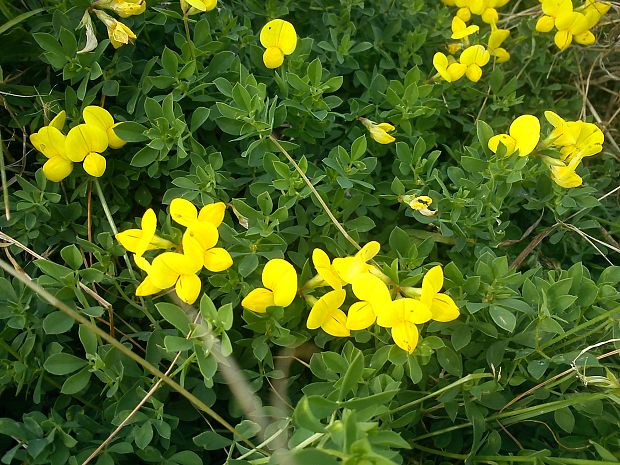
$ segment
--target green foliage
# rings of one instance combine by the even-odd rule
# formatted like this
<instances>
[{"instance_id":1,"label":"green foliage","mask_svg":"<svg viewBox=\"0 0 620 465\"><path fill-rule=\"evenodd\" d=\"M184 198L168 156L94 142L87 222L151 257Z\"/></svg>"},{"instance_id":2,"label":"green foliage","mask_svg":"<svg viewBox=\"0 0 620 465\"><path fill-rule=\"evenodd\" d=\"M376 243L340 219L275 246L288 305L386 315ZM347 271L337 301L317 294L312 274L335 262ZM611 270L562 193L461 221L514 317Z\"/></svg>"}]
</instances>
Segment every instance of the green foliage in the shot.
<instances>
[{"instance_id":1,"label":"green foliage","mask_svg":"<svg viewBox=\"0 0 620 465\"><path fill-rule=\"evenodd\" d=\"M489 138L508 129L515 116L552 110L568 120L577 120L582 110L614 120L607 106L619 86L609 78L607 43L617 19L600 29L599 45L555 53L548 36L535 32L531 9L537 1L515 2L505 8L510 62L488 64L480 82L447 83L435 77L433 54L446 48L453 11L438 1L220 0L216 10L184 17L178 2L149 2L145 13L121 20L138 35L134 45L112 48L104 26L92 16L99 45L84 54L85 29L79 27L89 1L0 1L0 31L4 46L0 57L1 145L8 211L0 219L5 271L0 272L0 395L5 399L0 420L0 463L81 464L129 416L129 420L92 461L98 465L148 463L183 465L215 464L380 465L448 463L590 464L620 461L618 353L620 307L620 267L615 266L618 247L617 146L606 142L618 132L607 126L604 153L583 161L584 186L566 190L553 183L543 162L488 150ZM389 329L375 325L340 339L307 327L313 249L319 247L335 258L355 254L351 241L365 244L376 239L382 246L374 261L395 292L415 291L432 265L443 265L444 289L461 310L458 320L424 323L417 348L410 354L395 345ZM116 230L132 229L148 207L158 212L158 235L179 245L182 231L165 210L179 196L200 206L221 201L228 207L218 237L235 262L227 271L202 274L202 294L192 307L165 291L144 298L134 295L145 274L115 239ZM103 195L79 166L60 184L46 179L28 137L65 109L69 128L77 125L87 105L102 105L121 123L114 130L128 145L105 155L108 168L99 182ZM260 283L266 261L285 257L299 271L299 292L292 305L255 313L241 307L241 300ZM273 17L293 22L299 38L296 50L275 70L264 67L259 36L262 26ZM194 400L152 374L92 330L95 325L179 384ZM396 143L379 145L358 118L394 124ZM81 324L41 295L42 288L86 318ZM407 198L430 196L434 215L410 208ZM572 82L593 72L584 100Z\"/></svg>"}]
</instances>

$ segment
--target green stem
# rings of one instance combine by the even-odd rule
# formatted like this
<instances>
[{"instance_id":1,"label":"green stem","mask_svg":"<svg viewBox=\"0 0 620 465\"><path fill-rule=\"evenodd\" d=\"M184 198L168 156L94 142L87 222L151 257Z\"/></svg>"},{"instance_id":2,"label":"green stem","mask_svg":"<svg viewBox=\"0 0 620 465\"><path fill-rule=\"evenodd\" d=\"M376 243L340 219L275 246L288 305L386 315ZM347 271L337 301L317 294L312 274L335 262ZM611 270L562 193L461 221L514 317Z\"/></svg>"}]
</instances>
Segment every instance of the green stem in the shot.
<instances>
[{"instance_id":1,"label":"green stem","mask_svg":"<svg viewBox=\"0 0 620 465\"><path fill-rule=\"evenodd\" d=\"M6 170L4 160L4 148L3 141L0 135L0 177L2 185L3 198L4 200L5 214L7 221L10 220L10 208L9 201L8 188L6 174Z\"/></svg>"},{"instance_id":2,"label":"green stem","mask_svg":"<svg viewBox=\"0 0 620 465\"><path fill-rule=\"evenodd\" d=\"M575 333L580 331L585 328L605 319L609 318L612 314L620 312L620 306L618 306L594 318L574 327L570 329L564 333L556 337L541 345L539 349L544 349L550 346L557 344L561 340Z\"/></svg>"},{"instance_id":3,"label":"green stem","mask_svg":"<svg viewBox=\"0 0 620 465\"><path fill-rule=\"evenodd\" d=\"M184 13L183 18L184 26L186 37L186 39L190 48L190 52L193 59L196 62L195 46L191 38L191 36L189 26L189 21L187 13Z\"/></svg>"},{"instance_id":4,"label":"green stem","mask_svg":"<svg viewBox=\"0 0 620 465\"><path fill-rule=\"evenodd\" d=\"M242 441L252 448L257 448L254 444L247 439L240 433L221 416L202 401L146 360L135 353L113 337L94 324L92 322L48 292L34 281L25 273L18 272L2 259L0 259L0 268L10 275L16 278L46 301L84 326L126 356L143 367L146 371L159 378L171 388L179 393L200 410L207 414L224 427L230 432L240 437Z\"/></svg>"},{"instance_id":5,"label":"green stem","mask_svg":"<svg viewBox=\"0 0 620 465\"><path fill-rule=\"evenodd\" d=\"M408 403L402 405L396 408L389 411L389 414L395 413L402 410L410 408L427 400L438 396L447 391L453 388L474 380L486 378L491 378L494 376L489 373L473 373L475 374L470 374L446 386L431 393L426 396Z\"/></svg>"},{"instance_id":6,"label":"green stem","mask_svg":"<svg viewBox=\"0 0 620 465\"><path fill-rule=\"evenodd\" d=\"M94 179L94 184L99 198L106 217L114 236L118 235L118 231L116 227L109 208L99 182L97 178ZM134 280L136 277L126 251L123 256L127 266L130 275Z\"/></svg>"}]
</instances>

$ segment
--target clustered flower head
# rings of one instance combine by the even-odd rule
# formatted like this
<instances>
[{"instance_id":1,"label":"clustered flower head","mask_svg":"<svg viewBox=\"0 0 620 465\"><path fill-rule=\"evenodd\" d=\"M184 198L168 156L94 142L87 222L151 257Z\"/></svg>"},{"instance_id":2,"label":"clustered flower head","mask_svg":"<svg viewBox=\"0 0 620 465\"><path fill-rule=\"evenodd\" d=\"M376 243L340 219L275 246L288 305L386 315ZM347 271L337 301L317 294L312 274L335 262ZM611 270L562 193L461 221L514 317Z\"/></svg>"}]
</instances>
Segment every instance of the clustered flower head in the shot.
<instances>
[{"instance_id":1,"label":"clustered flower head","mask_svg":"<svg viewBox=\"0 0 620 465\"><path fill-rule=\"evenodd\" d=\"M509 30L496 27L499 17L496 9L506 4L509 0L442 0L447 6L455 6L459 8L452 20L451 27L452 33L451 38L459 41L447 45L449 55L437 51L433 58L433 64L440 78L448 82L455 82L465 76L472 82L477 82L482 76L482 68L490 62L492 58L499 64L510 60L510 54L501 45L509 35ZM480 32L480 26L473 24L467 24L474 16L478 16L483 23L491 26L486 46L481 43L475 44L470 44L470 38ZM453 55L461 51L458 58Z\"/></svg>"},{"instance_id":2,"label":"clustered flower head","mask_svg":"<svg viewBox=\"0 0 620 465\"><path fill-rule=\"evenodd\" d=\"M536 30L540 32L551 32L555 27L556 31L554 38L555 45L561 50L566 49L573 41L582 45L592 45L595 41L595 36L590 30L598 24L602 16L608 12L611 6L608 2L592 0L587 0L577 8L574 8L572 0L539 0L542 5L543 16L539 18L536 24Z\"/></svg>"},{"instance_id":3,"label":"clustered flower head","mask_svg":"<svg viewBox=\"0 0 620 465\"><path fill-rule=\"evenodd\" d=\"M226 207L224 203L220 202L204 205L200 211L188 200L176 197L170 204L170 214L173 220L185 228L180 245L156 235L157 217L152 209L147 210L142 219L141 228L126 230L117 234L116 238L126 250L133 253L136 265L148 274L136 290L137 296L148 296L173 287L180 299L189 304L195 303L200 293L201 283L198 273L204 268L212 272L221 272L231 267L233 263L232 257L224 248L216 247L219 237L218 228L223 221ZM146 251L176 248L174 252L164 252L158 255L150 262L142 256Z\"/></svg>"},{"instance_id":4,"label":"clustered flower head","mask_svg":"<svg viewBox=\"0 0 620 465\"><path fill-rule=\"evenodd\" d=\"M270 69L277 68L283 64L285 55L289 55L293 53L297 45L297 35L294 27L290 22L280 19L275 19L270 21L261 29L260 36L260 42L266 50L263 55L263 61L266 67Z\"/></svg>"},{"instance_id":5,"label":"clustered flower head","mask_svg":"<svg viewBox=\"0 0 620 465\"><path fill-rule=\"evenodd\" d=\"M122 147L126 142L117 136L113 129L120 123L115 123L113 118L107 110L98 106L87 106L83 111L84 123L71 128L66 135L62 132L66 119L66 111L62 111L47 125L30 135L30 140L34 147L48 159L43 168L43 172L47 179L54 182L60 182L72 173L74 163L82 163L85 171L90 175L96 177L101 177L105 172L107 163L102 154L107 148L117 149Z\"/></svg>"},{"instance_id":6,"label":"clustered flower head","mask_svg":"<svg viewBox=\"0 0 620 465\"><path fill-rule=\"evenodd\" d=\"M379 252L380 244L372 240L354 255L332 259L319 247L313 250L312 261L317 273L301 289L297 289L297 274L293 266L283 259L269 260L262 273L263 288L254 289L242 300L242 307L263 314L269 306L285 307L291 304L298 294L302 295L311 308L306 325L308 329L321 329L333 337L350 337L351 331L367 329L375 323L382 327L391 329L393 341L401 348L410 353L414 351L418 341L418 325L430 320L441 321L451 321L459 316L459 309L450 297L440 292L443 285L443 273L440 266L433 267L424 277L421 288L404 287L391 290L388 286L389 278L370 262ZM308 293L323 287L331 289L319 297ZM343 307L349 298L352 302L345 313Z\"/></svg>"},{"instance_id":7,"label":"clustered flower head","mask_svg":"<svg viewBox=\"0 0 620 465\"><path fill-rule=\"evenodd\" d=\"M576 170L583 158L591 156L601 152L604 139L604 134L595 124L581 121L566 121L552 111L545 111L545 117L553 129L544 141L539 145L541 128L539 119L532 115L523 115L514 120L510 126L508 134L496 134L488 140L488 148L496 154L502 144L505 149L505 156L509 156L516 152L519 156L526 156L534 153L535 149L555 149L559 157L553 157L545 154L537 153L550 170L551 176L555 183L564 188L578 187L583 183L582 178L577 174Z\"/></svg>"}]
</instances>

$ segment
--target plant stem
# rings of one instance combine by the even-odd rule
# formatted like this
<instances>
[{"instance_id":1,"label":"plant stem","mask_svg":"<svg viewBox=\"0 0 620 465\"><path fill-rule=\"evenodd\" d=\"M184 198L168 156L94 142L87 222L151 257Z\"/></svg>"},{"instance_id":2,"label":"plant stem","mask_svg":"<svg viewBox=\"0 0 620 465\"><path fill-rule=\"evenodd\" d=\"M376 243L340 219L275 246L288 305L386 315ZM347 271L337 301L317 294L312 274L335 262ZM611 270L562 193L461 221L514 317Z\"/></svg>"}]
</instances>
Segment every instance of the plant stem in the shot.
<instances>
[{"instance_id":1,"label":"plant stem","mask_svg":"<svg viewBox=\"0 0 620 465\"><path fill-rule=\"evenodd\" d=\"M351 237L337 219L307 176L292 157L274 136L270 134L269 138L276 146L281 153L286 157L300 175L306 184L315 196L323 209L332 222L344 237L348 241L359 251L362 247Z\"/></svg>"},{"instance_id":2,"label":"plant stem","mask_svg":"<svg viewBox=\"0 0 620 465\"><path fill-rule=\"evenodd\" d=\"M0 178L2 185L3 198L4 202L5 214L7 221L10 220L10 208L9 201L8 188L6 174L6 170L4 160L4 148L3 141L0 135Z\"/></svg>"},{"instance_id":3,"label":"plant stem","mask_svg":"<svg viewBox=\"0 0 620 465\"><path fill-rule=\"evenodd\" d=\"M98 179L96 177L94 180L94 184L99 198L106 217L112 231L115 236L119 233L116 227L109 208ZM130 275L134 280L136 277L126 251L123 256L127 266Z\"/></svg>"}]
</instances>

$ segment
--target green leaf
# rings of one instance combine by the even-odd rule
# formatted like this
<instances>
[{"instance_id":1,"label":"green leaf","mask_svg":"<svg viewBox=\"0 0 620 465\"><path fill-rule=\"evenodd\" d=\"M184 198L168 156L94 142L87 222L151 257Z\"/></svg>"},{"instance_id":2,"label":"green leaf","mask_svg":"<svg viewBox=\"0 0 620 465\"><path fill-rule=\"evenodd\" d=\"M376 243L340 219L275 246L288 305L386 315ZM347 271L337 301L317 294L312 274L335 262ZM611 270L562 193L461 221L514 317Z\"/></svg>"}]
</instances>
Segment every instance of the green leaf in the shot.
<instances>
[{"instance_id":1,"label":"green leaf","mask_svg":"<svg viewBox=\"0 0 620 465\"><path fill-rule=\"evenodd\" d=\"M234 314L232 305L233 304L229 303L224 305L219 309L218 313L219 319L222 325L223 329L227 331L231 329L233 324Z\"/></svg>"},{"instance_id":2,"label":"green leaf","mask_svg":"<svg viewBox=\"0 0 620 465\"><path fill-rule=\"evenodd\" d=\"M306 396L301 399L295 408L293 415L294 422L301 427L314 432L322 432L326 429L319 419L325 418L332 414L338 407L337 403L321 396L314 395L312 396Z\"/></svg>"},{"instance_id":3,"label":"green leaf","mask_svg":"<svg viewBox=\"0 0 620 465\"><path fill-rule=\"evenodd\" d=\"M122 122L113 128L116 135L122 139L127 142L142 142L150 139L144 134L147 129L146 127L136 122L130 121L126 122Z\"/></svg>"},{"instance_id":4,"label":"green leaf","mask_svg":"<svg viewBox=\"0 0 620 465\"><path fill-rule=\"evenodd\" d=\"M292 460L289 462L298 465L338 465L339 462L336 457L328 454L328 453L318 449L304 449L294 453ZM288 462L279 462L283 464Z\"/></svg>"},{"instance_id":5,"label":"green leaf","mask_svg":"<svg viewBox=\"0 0 620 465\"><path fill-rule=\"evenodd\" d=\"M60 253L62 258L69 267L74 270L77 270L81 268L83 264L83 259L82 255L79 250L75 245L71 244L63 248Z\"/></svg>"},{"instance_id":6,"label":"green leaf","mask_svg":"<svg viewBox=\"0 0 620 465\"><path fill-rule=\"evenodd\" d=\"M512 312L505 308L495 305L491 305L489 309L490 315L495 323L500 327L505 330L509 332L513 332L516 326L516 317Z\"/></svg>"},{"instance_id":7,"label":"green leaf","mask_svg":"<svg viewBox=\"0 0 620 465\"><path fill-rule=\"evenodd\" d=\"M353 142L351 150L351 160L354 161L359 160L365 153L367 149L367 142L366 135L364 134L359 137Z\"/></svg>"},{"instance_id":8,"label":"green leaf","mask_svg":"<svg viewBox=\"0 0 620 465\"><path fill-rule=\"evenodd\" d=\"M28 11L17 16L11 19L0 26L0 35L4 34L8 30L29 18L45 10L45 8L39 8L34 10Z\"/></svg>"},{"instance_id":9,"label":"green leaf","mask_svg":"<svg viewBox=\"0 0 620 465\"><path fill-rule=\"evenodd\" d=\"M200 308L199 310L202 318L208 321L217 321L218 317L218 313L215 306L212 301L210 297L205 293L204 293L200 301Z\"/></svg>"},{"instance_id":10,"label":"green leaf","mask_svg":"<svg viewBox=\"0 0 620 465\"><path fill-rule=\"evenodd\" d=\"M135 443L139 448L143 450L149 445L153 438L153 430L152 425L150 421L146 421L139 427L134 430L134 439Z\"/></svg>"},{"instance_id":11,"label":"green leaf","mask_svg":"<svg viewBox=\"0 0 620 465\"><path fill-rule=\"evenodd\" d=\"M45 370L54 375L65 375L74 372L88 364L86 361L73 355L65 353L56 353L47 358L44 364Z\"/></svg>"},{"instance_id":12,"label":"green leaf","mask_svg":"<svg viewBox=\"0 0 620 465\"><path fill-rule=\"evenodd\" d=\"M180 331L184 335L189 334L190 326L190 322L187 316L183 310L174 304L162 302L155 305L158 311L162 317Z\"/></svg>"},{"instance_id":13,"label":"green leaf","mask_svg":"<svg viewBox=\"0 0 620 465\"><path fill-rule=\"evenodd\" d=\"M364 357L361 351L355 349L355 353L344 375L341 379L339 399L344 399L347 394L351 391L354 391L357 385L361 380L364 368Z\"/></svg>"},{"instance_id":14,"label":"green leaf","mask_svg":"<svg viewBox=\"0 0 620 465\"><path fill-rule=\"evenodd\" d=\"M569 407L565 407L559 409L554 412L554 419L558 426L563 430L568 433L572 433L575 425L575 419L573 413Z\"/></svg>"},{"instance_id":15,"label":"green leaf","mask_svg":"<svg viewBox=\"0 0 620 465\"><path fill-rule=\"evenodd\" d=\"M194 452L190 451L183 451L176 453L170 457L170 461L179 465L203 465L202 459Z\"/></svg>"},{"instance_id":16,"label":"green leaf","mask_svg":"<svg viewBox=\"0 0 620 465\"><path fill-rule=\"evenodd\" d=\"M462 376L462 372L463 370L461 356L449 347L442 347L437 350L437 359L440 365L449 373L453 375L458 377Z\"/></svg>"},{"instance_id":17,"label":"green leaf","mask_svg":"<svg viewBox=\"0 0 620 465\"><path fill-rule=\"evenodd\" d=\"M64 279L73 273L73 270L45 259L38 259L33 262L45 274L54 278L59 281Z\"/></svg>"},{"instance_id":18,"label":"green leaf","mask_svg":"<svg viewBox=\"0 0 620 465\"><path fill-rule=\"evenodd\" d=\"M229 446L232 444L232 440L217 433L212 431L206 431L192 438L195 445L202 448L206 450L219 450Z\"/></svg>"},{"instance_id":19,"label":"green leaf","mask_svg":"<svg viewBox=\"0 0 620 465\"><path fill-rule=\"evenodd\" d=\"M54 311L46 316L43 322L43 328L46 334L50 335L55 334L61 334L69 331L72 327L75 321L73 318L61 311Z\"/></svg>"},{"instance_id":20,"label":"green leaf","mask_svg":"<svg viewBox=\"0 0 620 465\"><path fill-rule=\"evenodd\" d=\"M210 114L210 109L203 107L199 107L194 110L191 118L190 129L192 133L199 129L205 122L208 118Z\"/></svg>"},{"instance_id":21,"label":"green leaf","mask_svg":"<svg viewBox=\"0 0 620 465\"><path fill-rule=\"evenodd\" d=\"M394 398L394 396L400 392L400 390L389 390L365 397L361 398L354 398L346 401L342 403L342 406L355 410L360 410L369 407L373 406L386 405Z\"/></svg>"},{"instance_id":22,"label":"green leaf","mask_svg":"<svg viewBox=\"0 0 620 465\"><path fill-rule=\"evenodd\" d=\"M97 340L97 336L89 329L84 325L80 325L78 330L79 338L84 348L86 354L93 355L97 353L97 347L98 345Z\"/></svg>"},{"instance_id":23,"label":"green leaf","mask_svg":"<svg viewBox=\"0 0 620 465\"><path fill-rule=\"evenodd\" d=\"M91 376L91 372L86 367L66 379L61 388L61 392L65 394L72 395L78 393L88 385Z\"/></svg>"}]
</instances>

